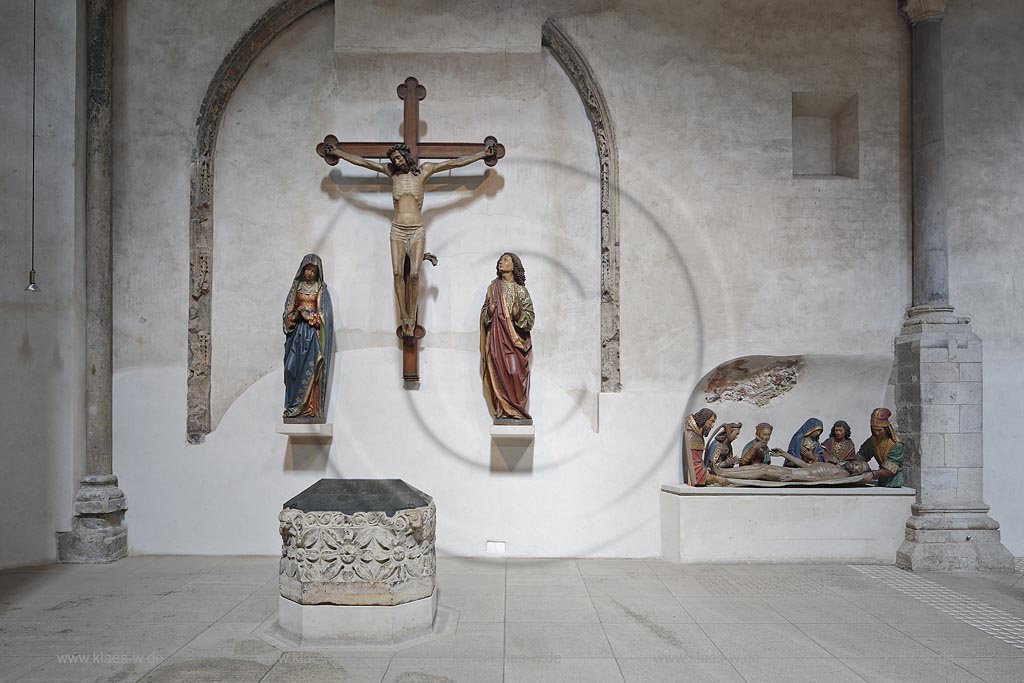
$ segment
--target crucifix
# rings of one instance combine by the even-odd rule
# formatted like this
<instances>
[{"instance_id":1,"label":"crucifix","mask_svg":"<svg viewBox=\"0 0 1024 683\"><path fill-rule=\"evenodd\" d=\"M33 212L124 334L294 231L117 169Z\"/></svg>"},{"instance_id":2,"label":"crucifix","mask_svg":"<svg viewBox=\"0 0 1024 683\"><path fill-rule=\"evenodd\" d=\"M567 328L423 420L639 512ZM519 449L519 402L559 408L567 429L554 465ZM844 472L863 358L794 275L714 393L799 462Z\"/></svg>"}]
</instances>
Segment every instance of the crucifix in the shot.
<instances>
[{"instance_id":1,"label":"crucifix","mask_svg":"<svg viewBox=\"0 0 1024 683\"><path fill-rule=\"evenodd\" d=\"M397 87L398 98L404 101L403 142L341 142L333 135L327 135L315 150L330 165L336 165L340 160L387 175L391 179L394 209L390 236L395 294L402 322L396 331L403 344L403 379L406 388L418 388L418 342L425 334L425 329L417 323L417 306L419 291L419 272L422 261L427 260L436 266L436 257L425 252L425 230L421 215L425 180L435 173L464 166L481 160L493 167L506 152L493 136L486 137L483 143L420 142L418 136L419 102L426 98L426 89L412 76ZM420 163L424 159L438 159L444 161ZM388 159L384 163L372 159Z\"/></svg>"}]
</instances>

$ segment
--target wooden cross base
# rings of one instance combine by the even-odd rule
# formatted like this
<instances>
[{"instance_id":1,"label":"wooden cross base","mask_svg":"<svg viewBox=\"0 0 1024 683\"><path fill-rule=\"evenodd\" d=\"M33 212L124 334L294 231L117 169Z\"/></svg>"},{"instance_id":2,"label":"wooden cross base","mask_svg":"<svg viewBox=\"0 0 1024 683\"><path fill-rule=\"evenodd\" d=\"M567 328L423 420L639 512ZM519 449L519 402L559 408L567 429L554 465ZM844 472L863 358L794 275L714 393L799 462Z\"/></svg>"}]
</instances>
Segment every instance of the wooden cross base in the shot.
<instances>
[{"instance_id":1,"label":"wooden cross base","mask_svg":"<svg viewBox=\"0 0 1024 683\"><path fill-rule=\"evenodd\" d=\"M425 328L417 324L413 336L405 336L400 325L396 330L396 335L403 341L403 381L405 389L419 389L418 343L425 335Z\"/></svg>"}]
</instances>

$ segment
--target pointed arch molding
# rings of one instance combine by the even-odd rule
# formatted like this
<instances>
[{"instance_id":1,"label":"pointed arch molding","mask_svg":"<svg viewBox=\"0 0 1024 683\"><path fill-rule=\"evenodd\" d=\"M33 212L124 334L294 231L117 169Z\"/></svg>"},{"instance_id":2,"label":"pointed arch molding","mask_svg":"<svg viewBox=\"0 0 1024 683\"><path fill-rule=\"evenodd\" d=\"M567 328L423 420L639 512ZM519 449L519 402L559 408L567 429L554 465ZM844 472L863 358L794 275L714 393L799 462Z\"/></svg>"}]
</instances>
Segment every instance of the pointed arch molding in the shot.
<instances>
[{"instance_id":1,"label":"pointed arch molding","mask_svg":"<svg viewBox=\"0 0 1024 683\"><path fill-rule=\"evenodd\" d=\"M213 277L212 262L214 200L214 166L217 137L224 112L235 89L260 52L297 20L314 10L328 4L333 0L282 0L268 10L248 28L226 55L208 86L196 123L191 159L189 240L190 252L189 310L188 325L187 436L189 443L201 443L210 431L211 380L212 310Z\"/></svg>"},{"instance_id":2,"label":"pointed arch molding","mask_svg":"<svg viewBox=\"0 0 1024 683\"><path fill-rule=\"evenodd\" d=\"M191 159L189 239L190 259L188 337L187 438L190 443L202 443L211 426L212 273L214 196L214 166L217 137L224 112L237 85L261 51L297 20L334 0L281 0L251 25L228 52L207 88L196 123ZM596 139L600 169L602 282L601 287L601 391L614 392L621 390L619 368L619 244L617 181L617 150L607 104L586 61L572 42L553 21L549 20L542 26L542 40L572 80L581 98Z\"/></svg>"},{"instance_id":3,"label":"pointed arch molding","mask_svg":"<svg viewBox=\"0 0 1024 683\"><path fill-rule=\"evenodd\" d=\"M548 19L542 26L542 41L571 79L580 96L595 136L600 170L600 228L602 265L601 272L601 392L621 392L619 341L619 236L618 157L614 129L606 100L587 61L554 20Z\"/></svg>"}]
</instances>

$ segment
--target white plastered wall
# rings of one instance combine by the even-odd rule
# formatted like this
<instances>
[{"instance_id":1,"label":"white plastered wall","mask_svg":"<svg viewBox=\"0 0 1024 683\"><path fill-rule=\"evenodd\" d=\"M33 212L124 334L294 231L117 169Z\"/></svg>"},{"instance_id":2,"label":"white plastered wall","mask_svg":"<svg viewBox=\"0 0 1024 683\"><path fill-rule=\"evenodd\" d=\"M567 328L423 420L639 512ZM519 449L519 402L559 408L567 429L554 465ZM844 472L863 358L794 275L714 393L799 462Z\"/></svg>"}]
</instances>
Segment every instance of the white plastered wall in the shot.
<instances>
[{"instance_id":1,"label":"white plastered wall","mask_svg":"<svg viewBox=\"0 0 1024 683\"><path fill-rule=\"evenodd\" d=\"M982 4L955 0L943 24L945 116L951 301L960 315L971 316L974 329L984 342L984 418L985 500L991 507L991 516L1001 523L1003 543L1017 556L1024 555L1024 501L1020 495L1021 464L1015 428L1024 416L1024 289L1020 268L1024 265L1024 194L1021 190L1024 173L1024 73L1019 66L1024 60L1024 5L1014 0L991 0Z\"/></svg>"},{"instance_id":2,"label":"white plastered wall","mask_svg":"<svg viewBox=\"0 0 1024 683\"><path fill-rule=\"evenodd\" d=\"M84 455L84 287L82 148L83 120L75 114L83 93L80 66L81 3L58 0L39 0L37 14L36 143L36 270L40 293L25 292L30 266L31 239L33 3L29 0L13 0L0 4L0 242L0 350L0 433L4 436L0 451L0 496L5 521L0 527L0 568L55 561L55 533L70 527L74 489Z\"/></svg>"},{"instance_id":3,"label":"white plastered wall","mask_svg":"<svg viewBox=\"0 0 1024 683\"><path fill-rule=\"evenodd\" d=\"M486 540L507 541L510 555L654 556L659 553L658 488L678 477L679 428L695 382L719 363L748 354L845 356L842 375L872 378L847 384L852 414L835 414L866 434L866 409L885 400L885 365L909 298L907 35L889 0L855 4L810 1L645 4L561 18L561 24L587 57L607 98L618 136L621 191L622 394L604 394L597 403L599 258L597 172L593 135L572 84L547 52L376 57L335 51L334 8L302 19L258 58L228 105L217 149L213 302L213 432L200 447L185 444L188 169L193 124L205 88L228 48L270 2L246 8L221 0L190 8L168 3L135 2L120 6L115 282L129 296L115 312L115 468L129 497L130 542L134 552L274 553L278 548L276 515L283 501L320 477L400 477L436 497L439 549L456 554L481 555ZM311 149L328 132L350 139L396 139L402 111L393 89L406 75L416 75L429 89L421 110L427 140L497 137L509 147L507 157L484 179L480 165L457 174L428 194L428 249L442 257L438 268L426 267L422 390L401 390L387 242L387 185L343 165L329 170ZM532 407L538 430L531 473L493 471L486 414L477 379L476 314L496 256L507 248L522 254L538 315ZM274 433L282 402L280 308L299 259L309 250L322 254L335 305L337 335L331 415L336 437L328 447L293 443ZM793 179L790 142L792 91L855 92L859 97L860 178ZM779 444L819 406L820 376L759 417L775 422ZM392 32L394 26L364 13L352 16L366 32Z\"/></svg>"}]
</instances>

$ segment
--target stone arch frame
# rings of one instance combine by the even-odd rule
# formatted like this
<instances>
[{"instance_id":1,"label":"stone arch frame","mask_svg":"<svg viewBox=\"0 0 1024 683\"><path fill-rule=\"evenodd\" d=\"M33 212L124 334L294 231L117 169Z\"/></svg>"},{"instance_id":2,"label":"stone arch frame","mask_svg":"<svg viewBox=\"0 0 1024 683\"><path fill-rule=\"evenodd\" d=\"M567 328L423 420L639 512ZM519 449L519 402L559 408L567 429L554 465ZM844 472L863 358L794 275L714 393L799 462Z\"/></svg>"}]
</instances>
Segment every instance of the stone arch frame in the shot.
<instances>
[{"instance_id":1,"label":"stone arch frame","mask_svg":"<svg viewBox=\"0 0 1024 683\"><path fill-rule=\"evenodd\" d=\"M191 157L189 238L190 254L188 337L188 365L186 427L188 442L195 444L201 443L210 431L212 313L212 263L214 196L214 166L217 137L224 112L235 89L260 52L296 21L312 11L331 3L334 0L282 0L269 9L246 30L223 59L208 87L197 118Z\"/></svg>"},{"instance_id":2,"label":"stone arch frame","mask_svg":"<svg viewBox=\"0 0 1024 683\"><path fill-rule=\"evenodd\" d=\"M211 429L212 273L215 150L220 124L234 90L261 51L299 19L334 0L281 0L254 22L236 42L222 61L207 89L196 121L190 168L188 367L186 419L187 441L194 444L202 443ZM607 104L588 64L575 45L550 18L542 27L542 44L549 49L575 85L592 126L597 146L600 170L602 283L601 288L601 392L621 391L619 361L619 253L617 149Z\"/></svg>"},{"instance_id":3,"label":"stone arch frame","mask_svg":"<svg viewBox=\"0 0 1024 683\"><path fill-rule=\"evenodd\" d=\"M618 155L614 129L607 102L588 63L574 43L566 35L554 20L549 19L542 25L542 44L549 49L570 78L580 96L596 140L600 173L600 195L601 271L601 392L621 392L619 336L620 317L619 312L619 214Z\"/></svg>"}]
</instances>

